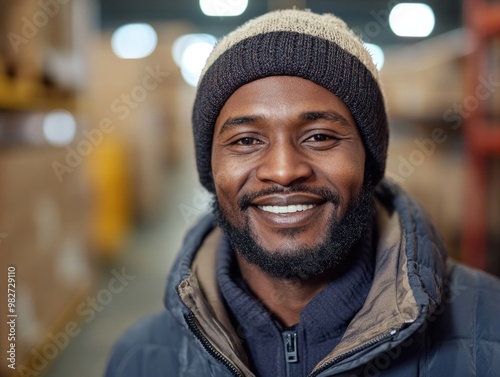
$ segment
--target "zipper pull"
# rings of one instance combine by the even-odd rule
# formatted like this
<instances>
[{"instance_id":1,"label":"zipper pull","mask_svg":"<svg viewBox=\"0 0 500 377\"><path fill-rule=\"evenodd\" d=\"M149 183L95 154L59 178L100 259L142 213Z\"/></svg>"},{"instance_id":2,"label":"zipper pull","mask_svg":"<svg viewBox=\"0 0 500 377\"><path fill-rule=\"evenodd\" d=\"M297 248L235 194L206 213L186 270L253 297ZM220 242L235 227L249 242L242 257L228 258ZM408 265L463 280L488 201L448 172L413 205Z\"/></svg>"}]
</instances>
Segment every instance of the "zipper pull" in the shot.
<instances>
[{"instance_id":1,"label":"zipper pull","mask_svg":"<svg viewBox=\"0 0 500 377\"><path fill-rule=\"evenodd\" d=\"M285 354L286 362L289 363L294 363L298 362L297 338L297 334L294 332L285 332L283 334L285 349Z\"/></svg>"}]
</instances>

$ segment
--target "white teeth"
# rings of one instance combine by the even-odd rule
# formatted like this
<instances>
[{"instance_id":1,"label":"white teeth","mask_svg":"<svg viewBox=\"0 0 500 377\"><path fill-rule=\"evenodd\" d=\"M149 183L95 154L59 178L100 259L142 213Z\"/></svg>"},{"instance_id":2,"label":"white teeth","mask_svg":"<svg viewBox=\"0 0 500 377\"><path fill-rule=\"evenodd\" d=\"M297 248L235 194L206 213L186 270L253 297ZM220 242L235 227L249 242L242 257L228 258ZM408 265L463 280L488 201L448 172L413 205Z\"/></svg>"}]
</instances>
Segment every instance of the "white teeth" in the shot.
<instances>
[{"instance_id":1,"label":"white teeth","mask_svg":"<svg viewBox=\"0 0 500 377\"><path fill-rule=\"evenodd\" d=\"M303 211L310 209L311 209L316 205L312 204L306 205L302 205L298 204L300 205L277 206L259 206L258 208L264 211L278 214L291 213Z\"/></svg>"}]
</instances>

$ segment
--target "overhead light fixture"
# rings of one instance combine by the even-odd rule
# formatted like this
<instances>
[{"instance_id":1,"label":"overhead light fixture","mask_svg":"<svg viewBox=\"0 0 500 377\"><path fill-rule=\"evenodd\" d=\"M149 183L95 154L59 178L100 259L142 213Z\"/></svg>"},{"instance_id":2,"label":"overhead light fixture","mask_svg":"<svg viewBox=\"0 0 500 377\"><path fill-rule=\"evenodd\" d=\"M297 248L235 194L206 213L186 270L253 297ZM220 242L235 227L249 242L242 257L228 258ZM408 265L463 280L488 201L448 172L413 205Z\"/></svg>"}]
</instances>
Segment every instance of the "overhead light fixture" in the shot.
<instances>
[{"instance_id":1,"label":"overhead light fixture","mask_svg":"<svg viewBox=\"0 0 500 377\"><path fill-rule=\"evenodd\" d=\"M375 44L368 43L364 43L365 46L368 51L372 57L372 59L378 71L379 70L380 71L384 64L385 60L385 56L383 51L381 47Z\"/></svg>"},{"instance_id":2,"label":"overhead light fixture","mask_svg":"<svg viewBox=\"0 0 500 377\"><path fill-rule=\"evenodd\" d=\"M180 37L174 42L172 49L173 58L176 63L181 69L182 76L187 83L192 86L196 86L207 59L216 43L217 39L213 36L209 34L188 34Z\"/></svg>"},{"instance_id":3,"label":"overhead light fixture","mask_svg":"<svg viewBox=\"0 0 500 377\"><path fill-rule=\"evenodd\" d=\"M199 3L201 9L204 14L208 16L217 16L221 17L228 16L238 16L242 14L246 9L248 5L248 0L200 0Z\"/></svg>"},{"instance_id":4,"label":"overhead light fixture","mask_svg":"<svg viewBox=\"0 0 500 377\"><path fill-rule=\"evenodd\" d=\"M64 146L70 144L73 140L75 136L77 127L75 118L71 113L65 110L55 110L46 114L43 123L43 131L45 138L51 145L58 146Z\"/></svg>"},{"instance_id":5,"label":"overhead light fixture","mask_svg":"<svg viewBox=\"0 0 500 377\"><path fill-rule=\"evenodd\" d=\"M149 56L156 48L158 39L156 31L151 25L144 23L135 23L133 24L126 24L116 29L112 36L111 44L114 53L117 56L124 59L139 59Z\"/></svg>"},{"instance_id":6,"label":"overhead light fixture","mask_svg":"<svg viewBox=\"0 0 500 377\"><path fill-rule=\"evenodd\" d=\"M389 17L389 23L392 30L396 35L403 37L427 37L433 31L435 24L435 18L433 10L429 5L422 3L399 3L391 11Z\"/></svg>"}]
</instances>

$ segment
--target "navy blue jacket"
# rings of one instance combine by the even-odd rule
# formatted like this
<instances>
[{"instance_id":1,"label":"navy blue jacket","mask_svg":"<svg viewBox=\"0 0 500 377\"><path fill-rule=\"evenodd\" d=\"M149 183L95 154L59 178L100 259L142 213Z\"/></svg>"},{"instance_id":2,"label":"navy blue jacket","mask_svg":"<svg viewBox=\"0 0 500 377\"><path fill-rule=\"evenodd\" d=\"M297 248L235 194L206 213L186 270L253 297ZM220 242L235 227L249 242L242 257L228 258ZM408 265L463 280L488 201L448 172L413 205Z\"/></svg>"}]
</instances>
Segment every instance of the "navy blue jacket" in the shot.
<instances>
[{"instance_id":1,"label":"navy blue jacket","mask_svg":"<svg viewBox=\"0 0 500 377\"><path fill-rule=\"evenodd\" d=\"M439 377L500 376L500 281L494 277L447 260L443 247L433 227L419 206L396 185L383 181L377 189L377 224L378 240L374 280L365 304L350 323L340 343L311 371L310 376L370 376ZM202 219L187 235L182 249L169 275L165 299L165 310L142 321L126 332L114 348L105 377L132 377L191 376L196 377L255 376L249 367L240 334L230 321L219 292L215 273L217 246L220 233L209 214Z\"/></svg>"}]
</instances>

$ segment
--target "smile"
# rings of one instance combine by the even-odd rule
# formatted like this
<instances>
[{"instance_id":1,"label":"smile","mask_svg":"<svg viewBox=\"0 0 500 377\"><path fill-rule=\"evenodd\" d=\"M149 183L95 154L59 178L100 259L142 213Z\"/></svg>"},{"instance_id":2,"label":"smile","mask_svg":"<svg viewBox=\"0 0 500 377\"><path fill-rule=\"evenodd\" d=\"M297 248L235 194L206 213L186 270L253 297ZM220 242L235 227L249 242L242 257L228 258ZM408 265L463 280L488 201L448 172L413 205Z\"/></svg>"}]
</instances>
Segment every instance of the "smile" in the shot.
<instances>
[{"instance_id":1,"label":"smile","mask_svg":"<svg viewBox=\"0 0 500 377\"><path fill-rule=\"evenodd\" d=\"M285 214L299 212L308 210L313 208L317 205L315 204L297 204L297 205L275 206L259 206L257 207L263 211L268 212L269 212L277 214Z\"/></svg>"}]
</instances>

